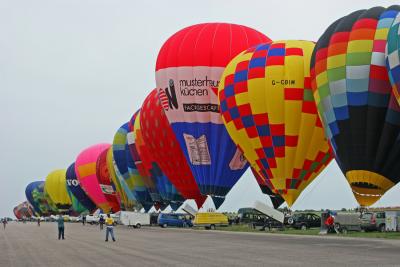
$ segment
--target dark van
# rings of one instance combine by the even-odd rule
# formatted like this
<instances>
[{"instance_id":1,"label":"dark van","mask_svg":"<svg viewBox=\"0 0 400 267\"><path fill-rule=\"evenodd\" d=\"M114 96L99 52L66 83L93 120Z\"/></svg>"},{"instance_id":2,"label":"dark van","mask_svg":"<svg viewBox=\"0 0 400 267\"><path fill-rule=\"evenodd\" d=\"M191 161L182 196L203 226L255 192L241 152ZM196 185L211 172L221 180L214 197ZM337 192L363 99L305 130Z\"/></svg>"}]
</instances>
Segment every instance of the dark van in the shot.
<instances>
[{"instance_id":1,"label":"dark van","mask_svg":"<svg viewBox=\"0 0 400 267\"><path fill-rule=\"evenodd\" d=\"M172 213L160 213L158 217L158 225L164 228L169 227L192 227L193 225L190 216L186 214Z\"/></svg>"}]
</instances>

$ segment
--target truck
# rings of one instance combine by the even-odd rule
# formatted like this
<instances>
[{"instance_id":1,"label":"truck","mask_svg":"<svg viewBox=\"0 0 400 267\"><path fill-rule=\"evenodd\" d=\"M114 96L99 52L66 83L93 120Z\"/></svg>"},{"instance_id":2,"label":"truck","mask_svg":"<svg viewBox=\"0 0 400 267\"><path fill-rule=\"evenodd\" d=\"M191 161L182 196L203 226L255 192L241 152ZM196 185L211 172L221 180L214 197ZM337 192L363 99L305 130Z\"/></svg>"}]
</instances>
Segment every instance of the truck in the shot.
<instances>
[{"instance_id":1,"label":"truck","mask_svg":"<svg viewBox=\"0 0 400 267\"><path fill-rule=\"evenodd\" d=\"M127 225L125 226L136 228L140 228L145 225L150 225L150 214L146 213L137 212L125 211L120 211L119 214L119 222L123 225Z\"/></svg>"},{"instance_id":2,"label":"truck","mask_svg":"<svg viewBox=\"0 0 400 267\"><path fill-rule=\"evenodd\" d=\"M216 212L197 212L193 221L193 226L198 227L203 227L206 229L210 229L215 230L217 226L228 226L228 218L225 214Z\"/></svg>"}]
</instances>

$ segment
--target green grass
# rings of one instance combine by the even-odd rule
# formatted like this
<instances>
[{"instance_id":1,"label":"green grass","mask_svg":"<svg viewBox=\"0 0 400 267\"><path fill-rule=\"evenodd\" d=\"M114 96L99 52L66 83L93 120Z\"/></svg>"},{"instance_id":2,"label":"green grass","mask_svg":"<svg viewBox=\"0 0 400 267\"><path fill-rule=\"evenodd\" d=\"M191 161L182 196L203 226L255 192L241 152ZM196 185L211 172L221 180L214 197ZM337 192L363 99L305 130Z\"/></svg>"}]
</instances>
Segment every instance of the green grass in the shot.
<instances>
[{"instance_id":1,"label":"green grass","mask_svg":"<svg viewBox=\"0 0 400 267\"><path fill-rule=\"evenodd\" d=\"M216 229L223 231L242 232L251 232L263 234L264 233L283 234L306 235L319 235L320 229L318 228L314 228L306 230L300 230L289 228L284 229L286 230L278 230L278 229L270 231L261 231L258 229L253 229L246 225L234 225L226 227L220 227ZM383 232L385 233L377 232L349 232L346 234L338 234L340 235L332 234L328 234L331 236L352 237L375 238L399 239L400 239L400 232Z\"/></svg>"}]
</instances>

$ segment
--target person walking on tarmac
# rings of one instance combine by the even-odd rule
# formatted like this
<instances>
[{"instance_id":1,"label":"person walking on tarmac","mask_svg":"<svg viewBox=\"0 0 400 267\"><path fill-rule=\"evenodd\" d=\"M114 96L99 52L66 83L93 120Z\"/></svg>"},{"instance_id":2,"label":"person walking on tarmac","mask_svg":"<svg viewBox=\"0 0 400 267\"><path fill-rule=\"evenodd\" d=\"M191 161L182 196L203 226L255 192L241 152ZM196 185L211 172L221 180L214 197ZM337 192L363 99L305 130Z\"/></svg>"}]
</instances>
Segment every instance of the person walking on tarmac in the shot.
<instances>
[{"instance_id":1,"label":"person walking on tarmac","mask_svg":"<svg viewBox=\"0 0 400 267\"><path fill-rule=\"evenodd\" d=\"M105 220L103 216L104 215L100 215L99 221L100 229L101 230L103 230L103 226L105 222Z\"/></svg>"},{"instance_id":2,"label":"person walking on tarmac","mask_svg":"<svg viewBox=\"0 0 400 267\"><path fill-rule=\"evenodd\" d=\"M40 226L40 217L37 219L37 224L39 228Z\"/></svg>"},{"instance_id":3,"label":"person walking on tarmac","mask_svg":"<svg viewBox=\"0 0 400 267\"><path fill-rule=\"evenodd\" d=\"M65 238L64 237L64 220L63 216L59 215L58 220L57 218L58 230L58 238L60 241L61 237L64 241Z\"/></svg>"},{"instance_id":4,"label":"person walking on tarmac","mask_svg":"<svg viewBox=\"0 0 400 267\"><path fill-rule=\"evenodd\" d=\"M113 230L114 226L114 221L111 217L110 214L107 214L107 217L105 221L106 227L106 240L104 241L108 242L109 233L111 235L112 239L115 243L116 240L115 239Z\"/></svg>"},{"instance_id":5,"label":"person walking on tarmac","mask_svg":"<svg viewBox=\"0 0 400 267\"><path fill-rule=\"evenodd\" d=\"M2 221L4 230L5 230L7 223L8 223L6 218L3 218Z\"/></svg>"}]
</instances>

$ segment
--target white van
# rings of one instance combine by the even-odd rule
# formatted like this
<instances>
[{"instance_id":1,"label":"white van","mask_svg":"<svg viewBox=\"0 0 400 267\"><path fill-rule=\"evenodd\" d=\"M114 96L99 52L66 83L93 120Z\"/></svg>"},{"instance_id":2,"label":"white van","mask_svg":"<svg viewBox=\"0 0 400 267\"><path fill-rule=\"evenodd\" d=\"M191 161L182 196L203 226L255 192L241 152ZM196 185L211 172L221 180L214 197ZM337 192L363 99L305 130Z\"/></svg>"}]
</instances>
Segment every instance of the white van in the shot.
<instances>
[{"instance_id":1,"label":"white van","mask_svg":"<svg viewBox=\"0 0 400 267\"><path fill-rule=\"evenodd\" d=\"M120 211L119 214L119 221L122 225L131 226L135 228L139 228L144 225L150 225L150 214L146 213L135 212L127 211Z\"/></svg>"}]
</instances>

